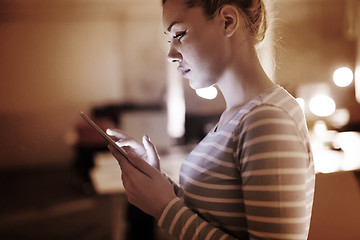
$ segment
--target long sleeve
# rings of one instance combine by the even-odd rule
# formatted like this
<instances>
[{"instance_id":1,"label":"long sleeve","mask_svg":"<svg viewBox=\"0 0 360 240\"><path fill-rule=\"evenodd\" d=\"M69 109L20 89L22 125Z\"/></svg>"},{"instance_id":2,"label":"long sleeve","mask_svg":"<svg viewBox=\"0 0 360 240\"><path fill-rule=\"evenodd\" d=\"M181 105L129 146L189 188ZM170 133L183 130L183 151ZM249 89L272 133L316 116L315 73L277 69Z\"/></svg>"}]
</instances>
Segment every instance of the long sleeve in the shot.
<instances>
[{"instance_id":1,"label":"long sleeve","mask_svg":"<svg viewBox=\"0 0 360 240\"><path fill-rule=\"evenodd\" d=\"M170 202L163 212L158 222L159 226L177 239L297 239L306 239L309 229L314 189L314 168L310 145L305 120L301 109L293 98L280 87L276 87L254 99L244 106L223 126L215 131L215 128L205 137L183 162L180 173L180 190L177 198Z\"/></svg>"},{"instance_id":2,"label":"long sleeve","mask_svg":"<svg viewBox=\"0 0 360 240\"><path fill-rule=\"evenodd\" d=\"M243 130L240 134L239 144L242 148L240 156L240 167L242 177L244 202L248 231L251 239L307 239L311 214L314 178L313 165L308 144L302 135L301 129L288 113L277 107L263 105L256 108L243 119Z\"/></svg>"},{"instance_id":3,"label":"long sleeve","mask_svg":"<svg viewBox=\"0 0 360 240\"><path fill-rule=\"evenodd\" d=\"M177 239L208 239L219 240L217 239L230 240L237 239L211 224L200 217L193 211L188 207L185 204L180 198L176 198L168 204L158 222L159 226Z\"/></svg>"}]
</instances>

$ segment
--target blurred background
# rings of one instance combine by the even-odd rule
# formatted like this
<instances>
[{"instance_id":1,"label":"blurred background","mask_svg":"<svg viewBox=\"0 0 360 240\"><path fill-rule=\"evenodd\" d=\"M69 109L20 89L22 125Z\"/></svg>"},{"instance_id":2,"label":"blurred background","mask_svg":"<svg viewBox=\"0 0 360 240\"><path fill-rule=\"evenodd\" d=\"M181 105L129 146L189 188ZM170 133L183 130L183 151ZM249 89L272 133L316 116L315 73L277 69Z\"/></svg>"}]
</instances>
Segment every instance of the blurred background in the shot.
<instances>
[{"instance_id":1,"label":"blurred background","mask_svg":"<svg viewBox=\"0 0 360 240\"><path fill-rule=\"evenodd\" d=\"M163 32L160 0L0 0L0 226L0 239L170 239L146 216L127 204L119 176L120 171L106 149L106 143L82 121L79 111L87 112L102 128L115 127L124 129L139 139L146 133L156 143L166 171L176 178L181 161L192 148L216 122L224 106L221 94L214 88L198 92L191 90L172 65L167 63L167 40ZM297 98L306 115L313 145L317 175L313 217L309 239L360 239L360 190L359 185L360 153L360 0L266 0L265 4L269 12L271 23L265 42L259 48L259 56L267 72L274 80Z\"/></svg>"}]
</instances>

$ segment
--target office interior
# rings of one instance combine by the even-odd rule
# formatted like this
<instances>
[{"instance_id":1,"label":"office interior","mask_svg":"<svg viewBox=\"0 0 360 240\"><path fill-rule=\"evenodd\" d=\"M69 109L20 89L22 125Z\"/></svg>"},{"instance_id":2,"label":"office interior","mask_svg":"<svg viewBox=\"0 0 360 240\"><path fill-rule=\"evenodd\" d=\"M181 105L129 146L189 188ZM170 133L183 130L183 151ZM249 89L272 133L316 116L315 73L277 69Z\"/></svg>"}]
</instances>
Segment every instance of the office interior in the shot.
<instances>
[{"instance_id":1,"label":"office interior","mask_svg":"<svg viewBox=\"0 0 360 240\"><path fill-rule=\"evenodd\" d=\"M195 92L166 59L168 45L161 21L161 0L0 0L0 239L171 239L157 227L153 220L128 204L120 178L120 170L106 148L106 144L81 118L78 112L83 111L93 118L103 129L114 127L121 128L138 138L145 134L149 135L158 148L164 170L176 178L182 160L192 148L217 121L225 102L215 88L207 89L210 96ZM261 61L268 74L295 97L303 107L311 137L317 174L313 213L309 236L310 240L335 239L354 240L360 237L360 0L265 0L271 21L265 41L258 48Z\"/></svg>"}]
</instances>

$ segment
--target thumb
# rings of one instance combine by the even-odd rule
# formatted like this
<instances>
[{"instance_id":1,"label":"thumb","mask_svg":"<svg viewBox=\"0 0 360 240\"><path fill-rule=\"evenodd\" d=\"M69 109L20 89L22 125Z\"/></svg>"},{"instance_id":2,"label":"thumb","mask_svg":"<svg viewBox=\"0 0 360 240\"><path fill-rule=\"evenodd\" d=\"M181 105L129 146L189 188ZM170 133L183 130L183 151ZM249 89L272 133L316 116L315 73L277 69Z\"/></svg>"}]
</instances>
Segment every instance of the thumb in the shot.
<instances>
[{"instance_id":1,"label":"thumb","mask_svg":"<svg viewBox=\"0 0 360 240\"><path fill-rule=\"evenodd\" d=\"M143 144L147 154L147 156L149 163L150 164L159 170L160 170L160 165L159 156L157 152L156 148L147 135L145 135L142 140L143 142Z\"/></svg>"},{"instance_id":2,"label":"thumb","mask_svg":"<svg viewBox=\"0 0 360 240\"><path fill-rule=\"evenodd\" d=\"M128 151L127 153L128 159L124 158L122 154L114 147L112 145L108 145L108 147L111 152L117 160L119 164L122 171L129 175L133 175L138 174L139 171L151 178L155 175L154 174L159 171L153 167L143 159L134 152L132 151Z\"/></svg>"}]
</instances>

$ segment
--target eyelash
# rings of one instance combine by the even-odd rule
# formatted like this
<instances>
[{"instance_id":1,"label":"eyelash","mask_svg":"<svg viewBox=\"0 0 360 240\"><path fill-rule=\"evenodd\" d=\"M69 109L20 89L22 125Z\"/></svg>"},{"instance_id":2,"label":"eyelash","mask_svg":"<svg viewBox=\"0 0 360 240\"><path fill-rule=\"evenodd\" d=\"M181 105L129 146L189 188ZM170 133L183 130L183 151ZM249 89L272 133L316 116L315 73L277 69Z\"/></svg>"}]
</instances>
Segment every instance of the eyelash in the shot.
<instances>
[{"instance_id":1,"label":"eyelash","mask_svg":"<svg viewBox=\"0 0 360 240\"><path fill-rule=\"evenodd\" d=\"M186 35L187 31L184 31L180 33L175 35L174 37L173 35L173 39L181 40L183 36L184 37Z\"/></svg>"}]
</instances>

